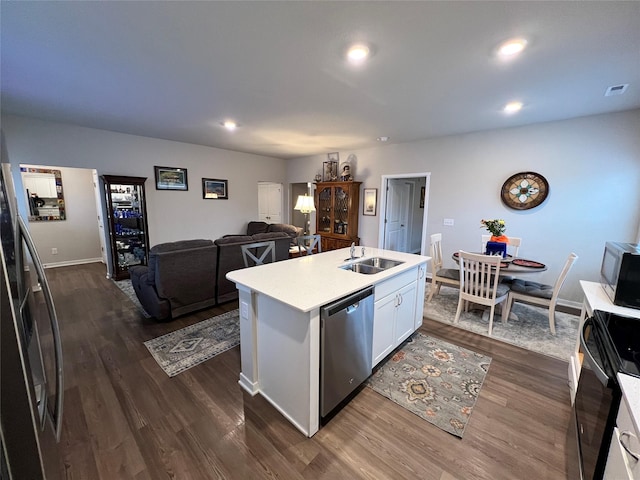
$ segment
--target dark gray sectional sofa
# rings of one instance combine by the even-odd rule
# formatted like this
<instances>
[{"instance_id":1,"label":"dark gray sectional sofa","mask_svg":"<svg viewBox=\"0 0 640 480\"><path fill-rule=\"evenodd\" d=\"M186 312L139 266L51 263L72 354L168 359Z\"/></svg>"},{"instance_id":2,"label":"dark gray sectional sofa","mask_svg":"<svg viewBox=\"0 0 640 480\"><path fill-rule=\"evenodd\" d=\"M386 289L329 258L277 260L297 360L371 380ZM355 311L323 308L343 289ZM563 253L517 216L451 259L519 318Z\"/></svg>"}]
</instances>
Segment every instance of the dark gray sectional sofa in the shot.
<instances>
[{"instance_id":1,"label":"dark gray sectional sofa","mask_svg":"<svg viewBox=\"0 0 640 480\"><path fill-rule=\"evenodd\" d=\"M140 302L146 311L157 320L168 320L198 310L237 299L238 293L234 283L226 279L226 274L233 270L244 268L241 246L250 243L274 240L276 245L276 261L288 260L293 231L278 227L273 231L257 232L251 235L229 235L213 241L204 239L188 240L158 244L151 248L148 266L131 266L129 272L133 287Z\"/></svg>"}]
</instances>

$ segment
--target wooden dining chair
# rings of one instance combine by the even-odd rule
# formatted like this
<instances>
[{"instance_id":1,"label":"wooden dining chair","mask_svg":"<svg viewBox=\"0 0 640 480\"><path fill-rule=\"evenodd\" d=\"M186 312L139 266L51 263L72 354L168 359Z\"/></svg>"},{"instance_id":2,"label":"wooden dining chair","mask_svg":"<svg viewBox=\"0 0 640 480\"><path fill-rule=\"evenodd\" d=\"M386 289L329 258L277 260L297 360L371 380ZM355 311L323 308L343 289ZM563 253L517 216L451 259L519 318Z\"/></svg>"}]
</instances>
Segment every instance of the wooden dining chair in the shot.
<instances>
[{"instance_id":1,"label":"wooden dining chair","mask_svg":"<svg viewBox=\"0 0 640 480\"><path fill-rule=\"evenodd\" d=\"M509 292L509 286L499 282L500 269L502 258L498 256L491 256L466 252L461 250L459 254L460 284L459 300L454 323L458 323L463 308L468 311L470 302L490 307L488 336L492 336L494 314L496 305L507 300ZM503 308L501 321L506 322L508 312Z\"/></svg>"},{"instance_id":2,"label":"wooden dining chair","mask_svg":"<svg viewBox=\"0 0 640 480\"><path fill-rule=\"evenodd\" d=\"M241 248L245 267L250 267L260 265L267 263L272 263L276 261L275 248L275 241L267 241L265 242L259 242L241 245ZM270 260L266 257L270 254Z\"/></svg>"},{"instance_id":3,"label":"wooden dining chair","mask_svg":"<svg viewBox=\"0 0 640 480\"><path fill-rule=\"evenodd\" d=\"M430 235L430 249L432 278L429 296L426 302L430 302L435 293L439 293L441 284L444 284L456 287L459 287L459 269L443 268L443 263L442 248L441 244L442 240L442 234L440 233Z\"/></svg>"},{"instance_id":4,"label":"wooden dining chair","mask_svg":"<svg viewBox=\"0 0 640 480\"><path fill-rule=\"evenodd\" d=\"M504 282L510 286L510 290L507 301L505 306L507 318L515 301L546 307L549 309L549 327L552 334L556 335L555 324L555 312L559 293L568 274L573 264L578 257L575 253L571 253L568 257L563 268L554 285L543 284L536 282L514 278L509 282Z\"/></svg>"},{"instance_id":5,"label":"wooden dining chair","mask_svg":"<svg viewBox=\"0 0 640 480\"><path fill-rule=\"evenodd\" d=\"M518 257L519 249L523 238L518 237L514 237L508 236L509 240L507 247L507 253L514 257ZM484 233L481 237L482 242L481 253L485 253L486 249L486 245L489 240L490 242L491 235L484 235Z\"/></svg>"},{"instance_id":6,"label":"wooden dining chair","mask_svg":"<svg viewBox=\"0 0 640 480\"><path fill-rule=\"evenodd\" d=\"M311 255L315 252L316 253L321 253L321 235L306 235L302 236L296 237L297 249L300 256L307 255Z\"/></svg>"}]
</instances>

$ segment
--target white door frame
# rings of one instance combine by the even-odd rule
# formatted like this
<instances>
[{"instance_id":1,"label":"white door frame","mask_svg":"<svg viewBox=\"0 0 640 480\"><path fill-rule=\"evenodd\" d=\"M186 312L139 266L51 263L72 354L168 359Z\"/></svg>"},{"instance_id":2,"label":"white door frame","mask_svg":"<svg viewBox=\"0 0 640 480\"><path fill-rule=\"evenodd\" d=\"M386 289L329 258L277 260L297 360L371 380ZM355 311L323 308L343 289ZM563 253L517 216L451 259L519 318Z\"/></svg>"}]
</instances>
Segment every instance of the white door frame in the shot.
<instances>
[{"instance_id":1,"label":"white door frame","mask_svg":"<svg viewBox=\"0 0 640 480\"><path fill-rule=\"evenodd\" d=\"M421 242L421 255L428 255L429 247L427 239L428 202L430 187L430 172L423 172L419 173L395 174L381 176L380 201L380 215L378 239L378 248L383 248L384 244L386 206L387 202L387 187L389 179L418 178L425 178L425 193Z\"/></svg>"}]
</instances>

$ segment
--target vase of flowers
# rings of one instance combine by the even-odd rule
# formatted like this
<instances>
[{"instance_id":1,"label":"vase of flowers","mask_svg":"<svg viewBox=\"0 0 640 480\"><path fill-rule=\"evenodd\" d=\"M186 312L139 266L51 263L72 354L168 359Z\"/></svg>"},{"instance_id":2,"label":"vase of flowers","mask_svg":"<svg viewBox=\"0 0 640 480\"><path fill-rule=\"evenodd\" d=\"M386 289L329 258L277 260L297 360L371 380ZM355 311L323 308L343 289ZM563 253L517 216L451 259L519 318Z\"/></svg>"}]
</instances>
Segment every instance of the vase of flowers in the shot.
<instances>
[{"instance_id":1,"label":"vase of flowers","mask_svg":"<svg viewBox=\"0 0 640 480\"><path fill-rule=\"evenodd\" d=\"M506 222L502 219L495 219L489 220L481 219L481 228L484 228L492 234L490 241L494 242L509 243L509 239L504 233L506 229Z\"/></svg>"}]
</instances>

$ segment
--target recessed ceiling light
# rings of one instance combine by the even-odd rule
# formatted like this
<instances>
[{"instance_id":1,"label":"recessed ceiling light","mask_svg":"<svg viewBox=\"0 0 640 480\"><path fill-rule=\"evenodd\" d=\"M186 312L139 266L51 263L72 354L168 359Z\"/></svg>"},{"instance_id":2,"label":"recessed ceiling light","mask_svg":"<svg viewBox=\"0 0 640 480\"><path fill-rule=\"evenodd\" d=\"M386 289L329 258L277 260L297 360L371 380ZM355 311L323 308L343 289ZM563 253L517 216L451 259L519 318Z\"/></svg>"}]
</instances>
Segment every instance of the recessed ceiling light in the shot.
<instances>
[{"instance_id":1,"label":"recessed ceiling light","mask_svg":"<svg viewBox=\"0 0 640 480\"><path fill-rule=\"evenodd\" d=\"M360 63L364 61L368 58L370 54L370 50L368 46L362 43L353 45L348 49L347 53L347 57L350 62L355 63Z\"/></svg>"},{"instance_id":2,"label":"recessed ceiling light","mask_svg":"<svg viewBox=\"0 0 640 480\"><path fill-rule=\"evenodd\" d=\"M507 104L503 109L503 111L507 114L513 114L521 110L523 106L523 103L518 101L514 101Z\"/></svg>"},{"instance_id":3,"label":"recessed ceiling light","mask_svg":"<svg viewBox=\"0 0 640 480\"><path fill-rule=\"evenodd\" d=\"M377 136L377 141L384 142L388 142L390 138L391 137L385 136L379 136L378 138Z\"/></svg>"},{"instance_id":4,"label":"recessed ceiling light","mask_svg":"<svg viewBox=\"0 0 640 480\"><path fill-rule=\"evenodd\" d=\"M517 55L523 51L526 47L528 43L526 39L520 38L515 38L507 41L500 45L497 50L497 55L503 58L511 58Z\"/></svg>"},{"instance_id":5,"label":"recessed ceiling light","mask_svg":"<svg viewBox=\"0 0 640 480\"><path fill-rule=\"evenodd\" d=\"M232 131L236 129L238 125L237 124L237 123L231 120L227 120L221 123L227 130Z\"/></svg>"}]
</instances>

